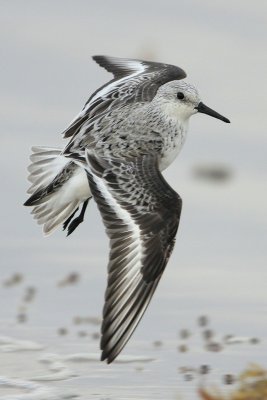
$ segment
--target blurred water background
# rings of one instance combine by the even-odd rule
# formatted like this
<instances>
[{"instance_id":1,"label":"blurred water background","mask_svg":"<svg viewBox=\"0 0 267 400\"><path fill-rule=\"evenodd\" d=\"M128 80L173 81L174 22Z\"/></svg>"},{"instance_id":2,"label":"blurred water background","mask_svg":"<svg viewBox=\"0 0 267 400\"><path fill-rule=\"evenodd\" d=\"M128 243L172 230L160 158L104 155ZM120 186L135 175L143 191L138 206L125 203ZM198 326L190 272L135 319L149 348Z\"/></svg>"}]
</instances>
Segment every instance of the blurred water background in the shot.
<instances>
[{"instance_id":1,"label":"blurred water background","mask_svg":"<svg viewBox=\"0 0 267 400\"><path fill-rule=\"evenodd\" d=\"M150 1L77 1L2 0L0 17L1 45L1 80L0 103L1 145L0 270L0 377L0 399L59 399L63 398L136 399L197 399L196 387L208 383L222 385L224 374L237 374L252 361L266 366L267 205L266 175L267 77L266 71L267 5L265 1L224 0ZM106 267L108 259L108 242L96 206L91 202L84 223L68 239L61 230L46 239L22 204L26 200L28 156L32 145L64 146L60 134L81 108L91 93L112 77L89 58L95 54L101 54L154 60L178 65L187 71L189 81L197 86L205 103L231 120L230 126L202 114L191 117L188 139L179 157L163 175L183 199L183 209L175 250L153 300L142 321L117 363L108 366L99 362L99 327L106 281ZM88 355L88 360L71 361L63 358L78 353ZM198 372L201 365L210 365L211 373L202 377ZM230 345L225 343L225 335L234 335L241 338ZM198 317L206 314L210 322L200 327ZM188 339L181 334L181 329L190 330ZM217 348L207 349L208 342L218 344ZM208 341L202 338L213 332L214 336Z\"/></svg>"}]
</instances>

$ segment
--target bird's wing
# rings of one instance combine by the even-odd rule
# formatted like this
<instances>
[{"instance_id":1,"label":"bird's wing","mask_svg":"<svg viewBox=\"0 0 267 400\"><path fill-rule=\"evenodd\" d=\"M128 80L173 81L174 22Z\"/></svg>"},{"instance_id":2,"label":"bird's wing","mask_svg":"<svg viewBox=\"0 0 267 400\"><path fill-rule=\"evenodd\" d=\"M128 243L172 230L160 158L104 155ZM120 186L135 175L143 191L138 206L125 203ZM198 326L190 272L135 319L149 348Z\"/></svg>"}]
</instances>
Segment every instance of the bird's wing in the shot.
<instances>
[{"instance_id":1,"label":"bird's wing","mask_svg":"<svg viewBox=\"0 0 267 400\"><path fill-rule=\"evenodd\" d=\"M141 157L125 161L114 159L100 159L92 151L86 151L86 157L88 168L88 177L91 190L102 216L110 242L110 252L108 268L108 283L105 296L105 303L103 315L101 347L102 351L102 359L110 363L115 359L127 342L138 324L152 297L174 247L175 237L178 228L182 204L181 198L166 182L158 169L157 157L150 155L145 155Z\"/></svg>"},{"instance_id":2,"label":"bird's wing","mask_svg":"<svg viewBox=\"0 0 267 400\"><path fill-rule=\"evenodd\" d=\"M88 120L94 120L98 118L118 104L128 104L132 102L146 102L152 100L160 86L170 81L182 79L186 77L186 73L179 67L167 64L139 60L133 59L104 56L94 56L93 59L102 67L113 74L114 78L109 82L94 92L85 105L83 109L63 133L64 138L69 138L77 135Z\"/></svg>"}]
</instances>

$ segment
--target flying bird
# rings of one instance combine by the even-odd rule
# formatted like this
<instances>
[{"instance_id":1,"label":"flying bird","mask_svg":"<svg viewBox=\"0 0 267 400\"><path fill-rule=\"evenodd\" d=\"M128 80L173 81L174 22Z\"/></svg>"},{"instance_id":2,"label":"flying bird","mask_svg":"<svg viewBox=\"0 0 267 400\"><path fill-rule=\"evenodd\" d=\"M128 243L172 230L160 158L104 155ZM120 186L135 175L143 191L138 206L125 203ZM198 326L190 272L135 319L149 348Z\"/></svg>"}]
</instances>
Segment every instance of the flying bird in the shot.
<instances>
[{"instance_id":1,"label":"flying bird","mask_svg":"<svg viewBox=\"0 0 267 400\"><path fill-rule=\"evenodd\" d=\"M196 88L184 80L186 73L179 67L162 63L151 62L133 59L94 55L93 59L102 67L113 74L113 79L94 92L86 103L82 110L63 133L63 138L69 141L63 149L48 147L33 147L29 169L31 186L28 190L30 196L24 205L33 207L32 213L38 224L43 225L43 231L45 235L49 234L62 224L68 235L72 233L83 220L89 200L93 197L100 211L110 242L110 250L108 268L108 278L101 331L101 359L111 363L123 349L142 317L153 295L172 252L179 223L182 205L181 197L170 187L162 175L162 171L173 162L183 145L187 134L189 117L198 113L204 113L228 123L229 120L205 105L201 100Z\"/></svg>"}]
</instances>

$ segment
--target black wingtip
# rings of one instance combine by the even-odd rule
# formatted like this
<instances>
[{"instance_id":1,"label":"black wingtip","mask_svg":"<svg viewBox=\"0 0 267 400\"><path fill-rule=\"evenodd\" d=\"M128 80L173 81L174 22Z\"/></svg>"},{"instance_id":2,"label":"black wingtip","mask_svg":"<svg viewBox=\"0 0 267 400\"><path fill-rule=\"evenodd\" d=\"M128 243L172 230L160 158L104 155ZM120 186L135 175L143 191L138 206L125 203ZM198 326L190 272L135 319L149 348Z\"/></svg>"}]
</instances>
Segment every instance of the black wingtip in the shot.
<instances>
[{"instance_id":1,"label":"black wingtip","mask_svg":"<svg viewBox=\"0 0 267 400\"><path fill-rule=\"evenodd\" d=\"M101 361L105 361L107 364L111 364L116 358L119 355L115 352L102 349L101 357L100 359Z\"/></svg>"},{"instance_id":2,"label":"black wingtip","mask_svg":"<svg viewBox=\"0 0 267 400\"><path fill-rule=\"evenodd\" d=\"M23 204L23 206L32 206L33 204L32 205L33 201L32 196L26 200Z\"/></svg>"},{"instance_id":3,"label":"black wingtip","mask_svg":"<svg viewBox=\"0 0 267 400\"><path fill-rule=\"evenodd\" d=\"M95 55L91 57L93 58L92 59L99 64L107 57L103 55Z\"/></svg>"},{"instance_id":4,"label":"black wingtip","mask_svg":"<svg viewBox=\"0 0 267 400\"><path fill-rule=\"evenodd\" d=\"M108 365L112 363L116 357L110 357L102 354L101 359L101 361L106 362L107 365L108 363Z\"/></svg>"},{"instance_id":5,"label":"black wingtip","mask_svg":"<svg viewBox=\"0 0 267 400\"><path fill-rule=\"evenodd\" d=\"M104 68L109 72L113 73L119 71L114 71L114 67L116 67L112 64L119 60L119 58L115 57L108 56L104 55L95 55L91 57L98 65Z\"/></svg>"},{"instance_id":6,"label":"black wingtip","mask_svg":"<svg viewBox=\"0 0 267 400\"><path fill-rule=\"evenodd\" d=\"M25 201L24 206L34 206L40 204L39 201L44 197L44 193L47 194L43 189L41 189L35 192Z\"/></svg>"},{"instance_id":7,"label":"black wingtip","mask_svg":"<svg viewBox=\"0 0 267 400\"><path fill-rule=\"evenodd\" d=\"M105 351L102 351L100 359L102 362L105 361L106 361L107 364L108 362L107 356Z\"/></svg>"},{"instance_id":8,"label":"black wingtip","mask_svg":"<svg viewBox=\"0 0 267 400\"><path fill-rule=\"evenodd\" d=\"M165 81L171 80L182 79L186 78L186 72L182 69L180 67L169 64L161 63L153 61L142 60L134 58L126 58L116 57L104 55L95 55L91 58L109 72L113 74L116 80L117 79L128 76L135 72L141 73L145 70L149 72L164 70L167 75L168 79ZM138 66L143 68L139 69Z\"/></svg>"}]
</instances>

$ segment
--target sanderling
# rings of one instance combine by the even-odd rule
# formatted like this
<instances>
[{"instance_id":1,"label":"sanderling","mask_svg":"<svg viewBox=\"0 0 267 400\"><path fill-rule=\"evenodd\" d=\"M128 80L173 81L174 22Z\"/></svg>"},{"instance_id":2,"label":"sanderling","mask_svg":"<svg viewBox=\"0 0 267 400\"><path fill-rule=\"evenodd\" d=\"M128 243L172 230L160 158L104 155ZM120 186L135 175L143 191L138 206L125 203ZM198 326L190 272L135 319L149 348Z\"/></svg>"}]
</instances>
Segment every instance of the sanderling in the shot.
<instances>
[{"instance_id":1,"label":"sanderling","mask_svg":"<svg viewBox=\"0 0 267 400\"><path fill-rule=\"evenodd\" d=\"M28 191L31 195L24 205L33 207L32 213L39 224L43 225L44 234L49 234L63 222L63 229L67 229L69 235L82 222L89 199L93 197L98 206L110 240L110 252L108 268L108 282L103 313L101 346L103 359L110 363L117 357L131 336L149 303L158 284L173 249L181 212L182 202L181 198L168 184L160 172L168 167L178 154L186 138L189 117L198 112L204 113L226 122L230 121L208 107L201 101L197 89L183 80L187 76L181 68L167 64L103 56L96 56L92 58L101 66L113 74L114 78L92 94L82 110L63 133L63 137L70 140L63 150L49 147L33 147L32 151L29 180L32 184ZM79 217L73 218L81 204L82 208Z\"/></svg>"}]
</instances>

